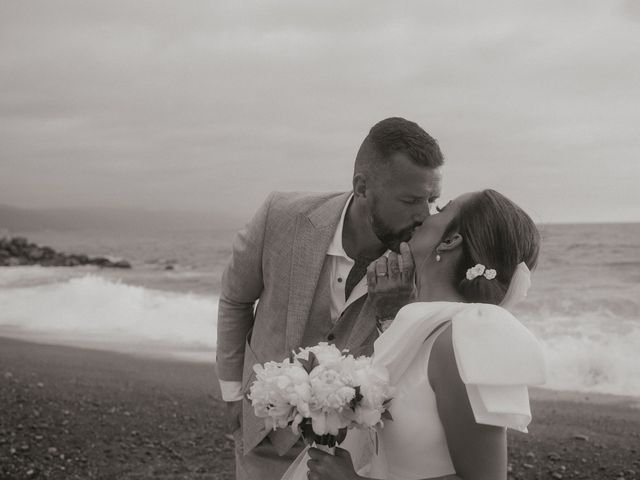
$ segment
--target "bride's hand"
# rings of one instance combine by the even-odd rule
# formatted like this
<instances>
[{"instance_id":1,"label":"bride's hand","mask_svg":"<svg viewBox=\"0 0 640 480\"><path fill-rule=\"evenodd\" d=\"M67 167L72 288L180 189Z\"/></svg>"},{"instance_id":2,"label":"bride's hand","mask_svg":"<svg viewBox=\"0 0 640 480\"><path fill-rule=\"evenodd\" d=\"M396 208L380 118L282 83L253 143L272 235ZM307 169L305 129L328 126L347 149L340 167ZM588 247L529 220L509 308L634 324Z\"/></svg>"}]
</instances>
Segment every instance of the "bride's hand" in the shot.
<instances>
[{"instance_id":1,"label":"bride's hand","mask_svg":"<svg viewBox=\"0 0 640 480\"><path fill-rule=\"evenodd\" d=\"M358 476L355 471L351 457L348 451L342 448L336 447L334 456L316 448L310 448L308 451L310 458L307 463L309 469L308 478L311 480L359 480L363 477Z\"/></svg>"},{"instance_id":2,"label":"bride's hand","mask_svg":"<svg viewBox=\"0 0 640 480\"><path fill-rule=\"evenodd\" d=\"M367 270L368 299L372 304L378 323L393 319L399 310L404 306L415 301L417 297L417 290L415 280L415 267L413 257L409 245L403 241L400 245L400 254L391 251L387 257L383 256L371 263Z\"/></svg>"}]
</instances>

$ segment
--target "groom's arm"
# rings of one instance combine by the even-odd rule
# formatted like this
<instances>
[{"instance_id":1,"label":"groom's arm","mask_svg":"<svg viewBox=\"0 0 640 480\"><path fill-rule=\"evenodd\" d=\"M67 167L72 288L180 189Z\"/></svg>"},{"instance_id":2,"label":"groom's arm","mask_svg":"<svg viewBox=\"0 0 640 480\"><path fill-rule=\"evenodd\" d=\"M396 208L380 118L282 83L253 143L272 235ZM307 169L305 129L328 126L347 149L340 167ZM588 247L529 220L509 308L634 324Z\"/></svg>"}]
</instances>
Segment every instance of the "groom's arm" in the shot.
<instances>
[{"instance_id":1,"label":"groom's arm","mask_svg":"<svg viewBox=\"0 0 640 480\"><path fill-rule=\"evenodd\" d=\"M269 207L274 194L271 194L247 225L239 231L234 242L231 257L223 275L218 310L217 337L217 351L216 358L218 379L220 383L223 400L230 402L242 399L241 387L246 337L254 324L254 307L263 290L262 257L265 231Z\"/></svg>"}]
</instances>

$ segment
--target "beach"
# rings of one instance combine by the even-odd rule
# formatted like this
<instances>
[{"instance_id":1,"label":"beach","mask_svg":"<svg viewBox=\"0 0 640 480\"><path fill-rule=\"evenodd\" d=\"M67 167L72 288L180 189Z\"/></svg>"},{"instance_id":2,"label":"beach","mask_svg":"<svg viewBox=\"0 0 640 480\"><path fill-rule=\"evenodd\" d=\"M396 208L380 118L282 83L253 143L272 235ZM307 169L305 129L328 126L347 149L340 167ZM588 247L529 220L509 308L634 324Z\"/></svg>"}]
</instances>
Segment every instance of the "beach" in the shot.
<instances>
[{"instance_id":1,"label":"beach","mask_svg":"<svg viewBox=\"0 0 640 480\"><path fill-rule=\"evenodd\" d=\"M225 436L226 425L224 404L220 404L213 364L156 360L102 351L31 343L0 338L0 478L4 480L36 478L71 479L145 479L149 478L204 479L233 479L233 445Z\"/></svg>"},{"instance_id":2,"label":"beach","mask_svg":"<svg viewBox=\"0 0 640 480\"><path fill-rule=\"evenodd\" d=\"M233 441L226 437L225 405L220 402L215 372L216 323L220 278L230 253L230 239L222 236L214 242L209 232L141 237L120 232L91 234L66 233L31 235L35 242L65 252L131 259L132 269L102 269L94 266L64 267L21 266L0 268L0 479L58 478L63 479L144 479L148 478L233 479ZM513 312L540 340L547 362L548 379L544 389L531 391L533 419L528 435L509 431L510 479L640 479L640 364L636 358L640 347L640 247L634 239L640 234L640 224L610 225L547 226L543 230L545 246L529 297Z\"/></svg>"},{"instance_id":3,"label":"beach","mask_svg":"<svg viewBox=\"0 0 640 480\"><path fill-rule=\"evenodd\" d=\"M126 354L64 346L40 344L0 337L0 479L46 478L61 479L144 479L159 478L228 480L233 478L233 443L226 435L225 407L220 400L213 364L147 358ZM640 478L640 401L632 397L536 390L531 393L533 421L527 434L509 432L509 460L510 478L517 479L635 479Z\"/></svg>"}]
</instances>

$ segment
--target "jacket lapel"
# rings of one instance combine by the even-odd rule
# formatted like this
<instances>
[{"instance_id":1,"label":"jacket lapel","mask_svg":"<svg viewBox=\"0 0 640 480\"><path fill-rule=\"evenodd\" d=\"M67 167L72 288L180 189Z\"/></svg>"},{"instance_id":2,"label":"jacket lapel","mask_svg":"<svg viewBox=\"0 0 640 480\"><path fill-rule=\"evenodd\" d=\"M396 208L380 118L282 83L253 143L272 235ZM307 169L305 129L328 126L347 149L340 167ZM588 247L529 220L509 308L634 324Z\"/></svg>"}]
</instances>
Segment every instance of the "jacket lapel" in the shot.
<instances>
[{"instance_id":1,"label":"jacket lapel","mask_svg":"<svg viewBox=\"0 0 640 480\"><path fill-rule=\"evenodd\" d=\"M353 309L353 314L357 314L357 318L355 320L346 344L346 348L350 350L358 350L370 336L376 328L375 312L370 303L366 297L362 298L352 304L346 312L345 310L345 315L352 312L348 311ZM362 301L363 303L360 309L358 309L358 304Z\"/></svg>"},{"instance_id":2,"label":"jacket lapel","mask_svg":"<svg viewBox=\"0 0 640 480\"><path fill-rule=\"evenodd\" d=\"M300 215L298 219L292 252L291 280L287 316L286 347L288 352L299 347L301 343L320 274L325 260L327 250L333 237L343 209L350 193L344 193L328 200L313 211L308 215Z\"/></svg>"}]
</instances>

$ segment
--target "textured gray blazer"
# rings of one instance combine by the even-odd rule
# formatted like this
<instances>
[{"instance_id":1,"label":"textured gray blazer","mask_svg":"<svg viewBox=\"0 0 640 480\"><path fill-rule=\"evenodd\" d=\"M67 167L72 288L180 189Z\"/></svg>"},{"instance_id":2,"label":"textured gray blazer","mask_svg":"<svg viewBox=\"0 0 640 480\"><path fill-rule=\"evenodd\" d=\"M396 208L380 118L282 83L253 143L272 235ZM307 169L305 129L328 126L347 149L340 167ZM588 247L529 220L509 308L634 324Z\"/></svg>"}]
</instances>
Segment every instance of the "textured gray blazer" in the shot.
<instances>
[{"instance_id":1,"label":"textured gray blazer","mask_svg":"<svg viewBox=\"0 0 640 480\"><path fill-rule=\"evenodd\" d=\"M319 305L326 300L320 289L319 280L328 247L333 237L350 192L324 194L272 193L244 229L239 232L235 240L231 257L223 276L218 315L217 373L221 380L242 381L243 391L247 391L254 378L253 364L274 360L281 361L293 350L300 346L309 322L326 321L326 311ZM332 337L339 346L363 353L370 353L372 344L377 334L374 315L365 297L349 306L344 312ZM266 436L264 421L254 416L252 406L245 400L242 423L244 452L248 452ZM270 437L279 454L283 454L290 446L292 441L284 432L277 432L284 434Z\"/></svg>"}]
</instances>

